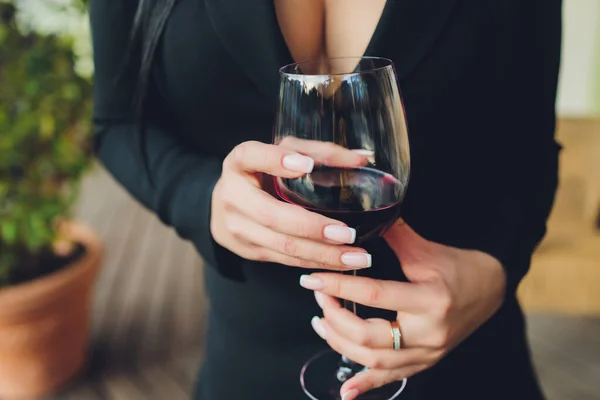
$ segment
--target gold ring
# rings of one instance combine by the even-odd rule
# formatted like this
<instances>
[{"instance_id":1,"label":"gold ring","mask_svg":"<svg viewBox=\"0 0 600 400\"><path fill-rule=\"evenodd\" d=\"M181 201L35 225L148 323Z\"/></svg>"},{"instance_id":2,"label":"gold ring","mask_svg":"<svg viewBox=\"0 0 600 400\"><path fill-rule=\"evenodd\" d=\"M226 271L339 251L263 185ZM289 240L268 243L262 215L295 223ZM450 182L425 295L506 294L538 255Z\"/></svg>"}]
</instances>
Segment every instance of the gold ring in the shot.
<instances>
[{"instance_id":1,"label":"gold ring","mask_svg":"<svg viewBox=\"0 0 600 400\"><path fill-rule=\"evenodd\" d=\"M399 322L397 320L390 322L391 328L391 334L393 341L393 350L399 350L401 349L402 341L402 334L401 334Z\"/></svg>"}]
</instances>

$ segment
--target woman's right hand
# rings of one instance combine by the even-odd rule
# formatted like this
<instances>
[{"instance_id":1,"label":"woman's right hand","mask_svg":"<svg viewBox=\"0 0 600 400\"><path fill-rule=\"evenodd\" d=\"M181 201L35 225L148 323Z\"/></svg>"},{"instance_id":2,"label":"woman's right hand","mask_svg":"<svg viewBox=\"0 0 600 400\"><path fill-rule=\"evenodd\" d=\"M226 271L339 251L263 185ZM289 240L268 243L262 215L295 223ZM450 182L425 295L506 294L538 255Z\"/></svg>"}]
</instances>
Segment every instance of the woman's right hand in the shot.
<instances>
[{"instance_id":1,"label":"woman's right hand","mask_svg":"<svg viewBox=\"0 0 600 400\"><path fill-rule=\"evenodd\" d=\"M216 242L236 254L247 259L304 268L336 270L348 270L371 267L371 257L364 249L347 246L355 241L356 231L341 222L276 199L262 189L263 174L279 177L292 178L300 177L312 171L315 161L344 166L356 166L365 162L365 155L330 143L301 141L294 139L278 145L270 145L252 141L241 143L224 160L222 174L213 191L210 230Z\"/></svg>"}]
</instances>

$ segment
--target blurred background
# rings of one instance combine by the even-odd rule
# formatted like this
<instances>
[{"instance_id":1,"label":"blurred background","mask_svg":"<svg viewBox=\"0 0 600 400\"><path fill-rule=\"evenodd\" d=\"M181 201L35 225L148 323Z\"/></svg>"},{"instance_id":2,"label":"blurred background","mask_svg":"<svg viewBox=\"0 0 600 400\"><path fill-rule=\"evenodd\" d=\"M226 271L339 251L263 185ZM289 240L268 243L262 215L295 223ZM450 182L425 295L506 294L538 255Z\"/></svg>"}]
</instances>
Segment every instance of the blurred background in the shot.
<instances>
[{"instance_id":1,"label":"blurred background","mask_svg":"<svg viewBox=\"0 0 600 400\"><path fill-rule=\"evenodd\" d=\"M202 354L204 300L203 295L202 262L192 248L131 199L99 166L93 165L83 179L74 214L94 229L104 244L106 254L96 285L92 306L92 343L86 369L52 399L176 400L188 398ZM548 398L552 400L583 400L600 399L600 0L564 0L564 44L558 103L559 119L557 136L564 148L561 157L560 186L547 235L534 257L532 270L521 285L519 293L527 312L533 353L538 371ZM17 29L44 37L52 34L72 52L76 76L88 82L93 73L88 24L83 1L65 0L20 0L12 3L17 5ZM0 46L7 46L5 41L7 26L0 26ZM0 116L8 106L0 96ZM77 102L89 102L89 93L84 91L86 98L78 98ZM0 78L4 60L0 58ZM1 57L12 56L0 50ZM12 52L25 50L15 47Z\"/></svg>"}]
</instances>

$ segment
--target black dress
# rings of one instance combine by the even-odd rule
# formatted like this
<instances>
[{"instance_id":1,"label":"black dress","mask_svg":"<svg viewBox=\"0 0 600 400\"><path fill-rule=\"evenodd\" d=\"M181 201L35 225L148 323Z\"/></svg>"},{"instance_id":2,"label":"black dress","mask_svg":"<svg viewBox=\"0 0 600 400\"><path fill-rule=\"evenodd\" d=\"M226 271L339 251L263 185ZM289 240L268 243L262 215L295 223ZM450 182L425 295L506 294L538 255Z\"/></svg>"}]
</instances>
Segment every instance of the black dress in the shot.
<instances>
[{"instance_id":1,"label":"black dress","mask_svg":"<svg viewBox=\"0 0 600 400\"><path fill-rule=\"evenodd\" d=\"M531 365L522 315L514 291L528 268L533 249L542 237L556 187L559 146L554 140L555 120L554 106L560 51L561 0L390 0L366 54L391 58L395 62L408 117L413 173L401 215L425 238L453 246L482 250L498 258L506 269L508 286L505 304L495 316L433 368L411 378L402 399L538 399L542 397ZM240 259L214 242L209 231L211 191L220 174L222 160L235 145L247 140L270 142L278 89L278 68L291 61L270 0L179 0L167 22L156 55L148 96L144 147L149 168L138 155L133 109L134 81L117 79L123 68L137 0L91 0L91 15L95 56L95 114L97 154L106 167L129 192L196 247L206 262L206 284L210 307L205 358L198 383L197 400L267 399L305 400L299 384L299 371L306 359L327 345L313 333L309 319L320 312L311 293L297 285L302 270ZM395 257L382 239L368 245L375 264L368 274L383 279L405 279ZM378 310L362 310L363 316L389 316Z\"/></svg>"}]
</instances>

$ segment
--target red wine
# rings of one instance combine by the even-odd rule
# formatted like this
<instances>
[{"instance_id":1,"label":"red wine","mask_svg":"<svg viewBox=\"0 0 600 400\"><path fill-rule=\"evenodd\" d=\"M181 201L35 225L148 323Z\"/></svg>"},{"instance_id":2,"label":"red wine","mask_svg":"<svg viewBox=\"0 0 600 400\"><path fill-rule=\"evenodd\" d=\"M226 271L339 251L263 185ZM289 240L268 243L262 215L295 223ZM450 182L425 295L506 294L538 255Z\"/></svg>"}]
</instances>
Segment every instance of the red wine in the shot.
<instances>
[{"instance_id":1,"label":"red wine","mask_svg":"<svg viewBox=\"0 0 600 400\"><path fill-rule=\"evenodd\" d=\"M293 179L283 178L275 178L275 185L278 195L284 200L310 210L343 222L357 230L357 242L361 241L383 234L399 216L400 210L400 202L404 189L403 184L391 175L371 168L364 168L348 169L328 167L316 167L313 172L302 177Z\"/></svg>"}]
</instances>

